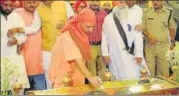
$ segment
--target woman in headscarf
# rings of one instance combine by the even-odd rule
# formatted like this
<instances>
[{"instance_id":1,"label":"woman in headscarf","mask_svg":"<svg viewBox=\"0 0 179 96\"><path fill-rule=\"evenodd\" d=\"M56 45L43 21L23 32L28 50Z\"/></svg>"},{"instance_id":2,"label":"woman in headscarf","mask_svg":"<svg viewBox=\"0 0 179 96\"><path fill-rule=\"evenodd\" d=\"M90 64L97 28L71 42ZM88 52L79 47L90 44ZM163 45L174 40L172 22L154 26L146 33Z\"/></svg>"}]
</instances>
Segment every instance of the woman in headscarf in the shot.
<instances>
[{"instance_id":1,"label":"woman in headscarf","mask_svg":"<svg viewBox=\"0 0 179 96\"><path fill-rule=\"evenodd\" d=\"M79 14L78 13L84 8L87 7L87 2L82 0L78 0L80 1L76 1L74 4L74 9L75 13Z\"/></svg>"},{"instance_id":2,"label":"woman in headscarf","mask_svg":"<svg viewBox=\"0 0 179 96\"><path fill-rule=\"evenodd\" d=\"M90 60L90 48L88 39L87 35L88 33L93 31L96 24L96 19L95 14L92 10L88 8L84 8L79 14L71 18L68 22L64 27L61 32L57 38L56 42L53 48L52 53L51 62L49 70L49 78L51 85L52 88L56 88L64 86L63 82L63 77L66 76L70 77L73 80L70 82L70 86L83 85L85 84L85 77L87 78L92 85L99 85L100 82L99 81L100 78L95 76L92 76L84 64Z\"/></svg>"}]
</instances>

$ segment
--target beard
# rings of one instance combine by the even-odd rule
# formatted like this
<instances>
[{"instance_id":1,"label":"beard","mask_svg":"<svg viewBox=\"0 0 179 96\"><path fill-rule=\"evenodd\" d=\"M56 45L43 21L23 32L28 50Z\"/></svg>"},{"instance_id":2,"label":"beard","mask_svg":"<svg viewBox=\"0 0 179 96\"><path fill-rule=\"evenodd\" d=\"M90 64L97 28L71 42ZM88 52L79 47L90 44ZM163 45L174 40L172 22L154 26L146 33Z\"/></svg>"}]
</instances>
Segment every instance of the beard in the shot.
<instances>
[{"instance_id":1,"label":"beard","mask_svg":"<svg viewBox=\"0 0 179 96\"><path fill-rule=\"evenodd\" d=\"M128 17L128 8L126 7L117 7L114 12L116 16L119 20L126 20Z\"/></svg>"},{"instance_id":2,"label":"beard","mask_svg":"<svg viewBox=\"0 0 179 96\"><path fill-rule=\"evenodd\" d=\"M14 9L10 10L3 10L0 6L0 12L4 15L9 15L12 11Z\"/></svg>"}]
</instances>

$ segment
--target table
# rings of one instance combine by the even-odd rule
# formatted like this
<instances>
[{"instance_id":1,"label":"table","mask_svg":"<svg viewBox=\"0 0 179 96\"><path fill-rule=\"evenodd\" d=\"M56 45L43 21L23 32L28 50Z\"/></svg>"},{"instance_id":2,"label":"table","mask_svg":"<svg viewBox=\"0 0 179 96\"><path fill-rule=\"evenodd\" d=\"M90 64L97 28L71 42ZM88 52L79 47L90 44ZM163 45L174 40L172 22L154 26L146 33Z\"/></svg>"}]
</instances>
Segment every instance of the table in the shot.
<instances>
[{"instance_id":1,"label":"table","mask_svg":"<svg viewBox=\"0 0 179 96\"><path fill-rule=\"evenodd\" d=\"M138 82L141 80L131 80L117 81L113 81L105 82L99 87L95 88L90 86L89 84L87 85L80 86L66 87L54 89L39 91L29 91L28 94L31 95L64 95L75 95L96 96L105 96L112 95L116 96L136 94L136 95L140 94L138 95L176 95L178 94L179 96L179 84L168 79L163 77L155 77L151 78L151 76L148 80L151 82L149 83L139 84Z\"/></svg>"}]
</instances>

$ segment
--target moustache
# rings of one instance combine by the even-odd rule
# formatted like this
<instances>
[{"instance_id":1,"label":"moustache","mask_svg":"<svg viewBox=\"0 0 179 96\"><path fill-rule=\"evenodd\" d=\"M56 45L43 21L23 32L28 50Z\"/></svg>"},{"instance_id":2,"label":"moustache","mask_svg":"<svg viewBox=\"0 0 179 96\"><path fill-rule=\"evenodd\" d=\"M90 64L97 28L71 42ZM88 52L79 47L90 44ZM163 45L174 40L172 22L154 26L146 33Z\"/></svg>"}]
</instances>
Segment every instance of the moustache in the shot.
<instances>
[{"instance_id":1,"label":"moustache","mask_svg":"<svg viewBox=\"0 0 179 96\"><path fill-rule=\"evenodd\" d=\"M154 3L153 6L157 6L159 4Z\"/></svg>"},{"instance_id":2,"label":"moustache","mask_svg":"<svg viewBox=\"0 0 179 96\"><path fill-rule=\"evenodd\" d=\"M0 12L5 15L9 15L12 11L13 10L4 10L0 9Z\"/></svg>"},{"instance_id":3,"label":"moustache","mask_svg":"<svg viewBox=\"0 0 179 96\"><path fill-rule=\"evenodd\" d=\"M109 10L111 9L106 8L103 10Z\"/></svg>"},{"instance_id":4,"label":"moustache","mask_svg":"<svg viewBox=\"0 0 179 96\"><path fill-rule=\"evenodd\" d=\"M31 9L36 7L33 6L28 7L31 8Z\"/></svg>"},{"instance_id":5,"label":"moustache","mask_svg":"<svg viewBox=\"0 0 179 96\"><path fill-rule=\"evenodd\" d=\"M12 10L3 10L6 12L10 12Z\"/></svg>"}]
</instances>

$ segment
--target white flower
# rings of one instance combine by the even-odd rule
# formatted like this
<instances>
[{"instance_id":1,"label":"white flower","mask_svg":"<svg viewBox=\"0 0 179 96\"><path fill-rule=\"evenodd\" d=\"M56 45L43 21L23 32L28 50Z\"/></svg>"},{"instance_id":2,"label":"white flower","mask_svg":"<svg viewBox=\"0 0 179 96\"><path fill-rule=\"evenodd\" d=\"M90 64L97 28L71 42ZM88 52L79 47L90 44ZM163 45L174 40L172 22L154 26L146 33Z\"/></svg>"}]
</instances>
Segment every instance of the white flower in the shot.
<instances>
[{"instance_id":1,"label":"white flower","mask_svg":"<svg viewBox=\"0 0 179 96\"><path fill-rule=\"evenodd\" d=\"M172 66L176 66L174 67L178 69L174 70L172 71L174 71L174 75L177 75L175 76L174 76L174 80L179 83L179 42L176 42L176 46L175 46L174 50L170 51L167 52L166 57L168 61L169 59L169 62L172 68Z\"/></svg>"},{"instance_id":2,"label":"white flower","mask_svg":"<svg viewBox=\"0 0 179 96\"><path fill-rule=\"evenodd\" d=\"M4 57L2 58L1 59L1 89L4 90L9 90L10 87L11 89L11 83L15 83L13 82L11 81L17 79L20 74L17 70L20 70L18 69L19 67L15 64L11 63L9 59ZM4 95L6 95L5 93Z\"/></svg>"}]
</instances>

